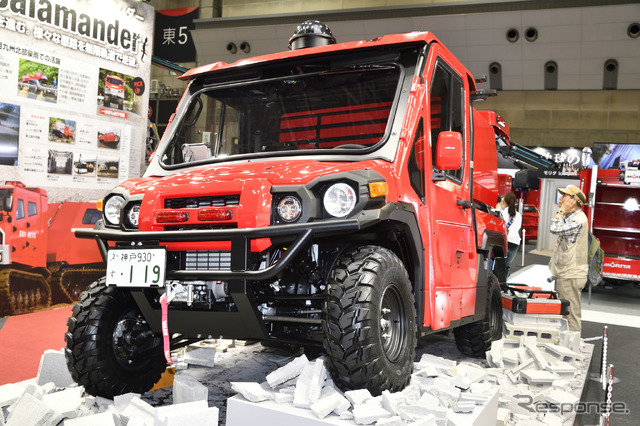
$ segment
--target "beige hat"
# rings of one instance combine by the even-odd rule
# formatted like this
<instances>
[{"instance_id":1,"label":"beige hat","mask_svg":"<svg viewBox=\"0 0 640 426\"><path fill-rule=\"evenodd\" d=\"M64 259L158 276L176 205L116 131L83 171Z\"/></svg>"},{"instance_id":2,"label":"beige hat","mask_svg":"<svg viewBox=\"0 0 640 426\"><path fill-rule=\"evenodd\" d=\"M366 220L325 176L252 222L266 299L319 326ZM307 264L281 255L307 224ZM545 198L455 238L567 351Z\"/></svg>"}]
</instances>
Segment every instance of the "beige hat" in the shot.
<instances>
[{"instance_id":1,"label":"beige hat","mask_svg":"<svg viewBox=\"0 0 640 426\"><path fill-rule=\"evenodd\" d=\"M565 188L559 188L558 191L560 193L572 196L577 196L578 200L582 205L586 204L586 198L583 192L576 186L574 185L570 185Z\"/></svg>"}]
</instances>

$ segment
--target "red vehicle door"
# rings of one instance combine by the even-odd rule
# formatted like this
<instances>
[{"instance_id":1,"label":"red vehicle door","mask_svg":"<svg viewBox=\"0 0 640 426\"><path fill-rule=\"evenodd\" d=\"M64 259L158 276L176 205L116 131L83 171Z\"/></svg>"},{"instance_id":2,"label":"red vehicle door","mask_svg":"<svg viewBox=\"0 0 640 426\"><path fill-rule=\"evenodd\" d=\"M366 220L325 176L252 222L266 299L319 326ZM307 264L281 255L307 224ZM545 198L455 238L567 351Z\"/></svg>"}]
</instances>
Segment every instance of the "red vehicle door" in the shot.
<instances>
[{"instance_id":1,"label":"red vehicle door","mask_svg":"<svg viewBox=\"0 0 640 426\"><path fill-rule=\"evenodd\" d=\"M451 321L474 314L477 265L471 210L458 205L458 201L469 200L468 174L469 137L469 107L465 93L465 80L456 69L463 69L450 53L436 45L430 49L429 60L430 66L426 67L425 77L428 87L426 115L424 119L426 126L425 137L431 142L426 145L425 158L431 158L426 165L426 204L423 211L429 224L428 235L423 234L427 252L431 259L425 282L429 283L430 299L431 329L448 327ZM461 169L442 171L435 167L436 142L441 131L453 131L461 133L463 144L463 159Z\"/></svg>"}]
</instances>

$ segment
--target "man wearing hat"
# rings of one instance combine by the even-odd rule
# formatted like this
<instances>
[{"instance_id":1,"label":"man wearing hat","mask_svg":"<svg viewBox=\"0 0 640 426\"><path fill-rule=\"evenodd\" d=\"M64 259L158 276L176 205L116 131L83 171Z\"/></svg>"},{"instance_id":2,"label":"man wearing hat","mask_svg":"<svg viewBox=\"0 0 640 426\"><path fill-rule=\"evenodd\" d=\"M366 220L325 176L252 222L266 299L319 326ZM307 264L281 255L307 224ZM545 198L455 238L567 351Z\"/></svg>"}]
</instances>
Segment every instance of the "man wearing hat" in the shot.
<instances>
[{"instance_id":1,"label":"man wearing hat","mask_svg":"<svg viewBox=\"0 0 640 426\"><path fill-rule=\"evenodd\" d=\"M559 297L570 301L570 312L567 317L570 331L581 331L581 293L587 282L588 264L588 223L586 215L582 212L581 208L586 202L586 198L583 192L575 185L570 185L565 188L557 189L562 194L558 204L559 210L551 221L550 232L557 236L557 244L553 252L549 265L550 271L556 279L556 290Z\"/></svg>"}]
</instances>

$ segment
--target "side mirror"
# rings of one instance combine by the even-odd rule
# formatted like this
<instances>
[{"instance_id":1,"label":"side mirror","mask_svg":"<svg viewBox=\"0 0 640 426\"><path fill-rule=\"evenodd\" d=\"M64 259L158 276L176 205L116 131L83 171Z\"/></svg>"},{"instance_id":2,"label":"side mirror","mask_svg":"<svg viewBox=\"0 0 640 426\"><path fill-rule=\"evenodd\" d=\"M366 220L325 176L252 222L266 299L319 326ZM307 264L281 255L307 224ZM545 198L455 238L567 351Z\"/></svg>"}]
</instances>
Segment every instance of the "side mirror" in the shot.
<instances>
[{"instance_id":1,"label":"side mirror","mask_svg":"<svg viewBox=\"0 0 640 426\"><path fill-rule=\"evenodd\" d=\"M448 131L443 131L439 133L437 140L435 166L439 170L458 170L462 165L462 136L460 132Z\"/></svg>"},{"instance_id":2,"label":"side mirror","mask_svg":"<svg viewBox=\"0 0 640 426\"><path fill-rule=\"evenodd\" d=\"M5 198L4 202L4 206L2 206L6 212L11 212L13 205L13 195L9 195L9 196Z\"/></svg>"}]
</instances>

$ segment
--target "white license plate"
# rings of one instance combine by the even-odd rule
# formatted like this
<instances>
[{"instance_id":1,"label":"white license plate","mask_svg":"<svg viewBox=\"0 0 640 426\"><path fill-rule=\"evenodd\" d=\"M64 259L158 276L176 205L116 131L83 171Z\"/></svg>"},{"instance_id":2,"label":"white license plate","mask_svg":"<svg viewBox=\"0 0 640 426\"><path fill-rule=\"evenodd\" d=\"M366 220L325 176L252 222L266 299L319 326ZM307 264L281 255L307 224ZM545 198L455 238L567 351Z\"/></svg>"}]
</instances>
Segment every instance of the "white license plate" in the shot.
<instances>
[{"instance_id":1,"label":"white license plate","mask_svg":"<svg viewBox=\"0 0 640 426\"><path fill-rule=\"evenodd\" d=\"M166 249L162 248L156 248L152 249L113 249L108 251L106 278L106 284L122 287L160 287L164 286L165 278L166 254Z\"/></svg>"}]
</instances>

